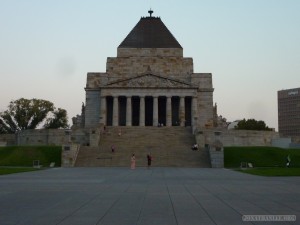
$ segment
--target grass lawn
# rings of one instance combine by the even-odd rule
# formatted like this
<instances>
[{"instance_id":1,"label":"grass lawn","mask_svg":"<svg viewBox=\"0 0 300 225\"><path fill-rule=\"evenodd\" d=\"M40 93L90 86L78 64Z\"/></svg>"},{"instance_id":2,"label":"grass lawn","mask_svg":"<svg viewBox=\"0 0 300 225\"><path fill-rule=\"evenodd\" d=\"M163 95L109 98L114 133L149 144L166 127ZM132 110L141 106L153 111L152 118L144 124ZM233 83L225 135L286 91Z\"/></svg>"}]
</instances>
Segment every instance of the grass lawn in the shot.
<instances>
[{"instance_id":1,"label":"grass lawn","mask_svg":"<svg viewBox=\"0 0 300 225\"><path fill-rule=\"evenodd\" d=\"M286 162L287 156L290 155L291 161L290 167L300 167L300 149L285 149L273 147L224 147L224 164L226 168L239 168L241 163L241 162L245 162L252 163L254 167L286 167Z\"/></svg>"},{"instance_id":2,"label":"grass lawn","mask_svg":"<svg viewBox=\"0 0 300 225\"><path fill-rule=\"evenodd\" d=\"M255 175L268 176L300 176L300 149L285 149L273 147L224 147L224 164L226 168L234 168L238 171L246 173ZM254 168L244 169L236 169L240 168L241 162L251 163ZM289 154L291 161L290 168L286 168L286 159Z\"/></svg>"},{"instance_id":3,"label":"grass lawn","mask_svg":"<svg viewBox=\"0 0 300 225\"><path fill-rule=\"evenodd\" d=\"M267 176L300 176L300 168L254 168L252 169L239 169L238 171L254 175Z\"/></svg>"},{"instance_id":4,"label":"grass lawn","mask_svg":"<svg viewBox=\"0 0 300 225\"><path fill-rule=\"evenodd\" d=\"M41 169L31 168L27 168L21 167L23 168L11 167L3 167L1 168L0 166L0 175L11 174L16 173L27 172L39 170Z\"/></svg>"},{"instance_id":5,"label":"grass lawn","mask_svg":"<svg viewBox=\"0 0 300 225\"><path fill-rule=\"evenodd\" d=\"M39 160L40 164L44 167L49 167L51 162L55 162L55 166L61 166L61 146L7 146L5 147L0 147L0 166L21 167L33 167L33 160Z\"/></svg>"}]
</instances>

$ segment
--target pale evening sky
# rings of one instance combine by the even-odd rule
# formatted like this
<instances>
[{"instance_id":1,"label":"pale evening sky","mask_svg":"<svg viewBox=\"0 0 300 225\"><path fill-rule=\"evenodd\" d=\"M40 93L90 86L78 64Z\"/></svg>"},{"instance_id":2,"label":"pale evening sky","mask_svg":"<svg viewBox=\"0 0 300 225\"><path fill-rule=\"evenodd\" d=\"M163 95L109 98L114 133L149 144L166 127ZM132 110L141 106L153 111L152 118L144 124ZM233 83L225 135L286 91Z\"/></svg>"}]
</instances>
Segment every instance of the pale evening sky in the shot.
<instances>
[{"instance_id":1,"label":"pale evening sky","mask_svg":"<svg viewBox=\"0 0 300 225\"><path fill-rule=\"evenodd\" d=\"M194 73L209 72L213 74L214 100L218 106L218 113L229 121L252 118L265 121L268 126L277 128L277 90L300 87L300 0L195 0L184 1L176 0L130 0L126 1L116 0L107 1L97 0L42 0L0 0L0 76L1 80L0 103L0 111L4 111L11 100L15 100L22 97L45 99L68 111L69 120L81 111L81 103L85 101L86 72L106 72L106 57L116 57L117 47L136 24L142 16L147 16L150 6L154 11L154 16L160 16L162 20L183 47L185 57L192 57L194 62Z\"/></svg>"}]
</instances>

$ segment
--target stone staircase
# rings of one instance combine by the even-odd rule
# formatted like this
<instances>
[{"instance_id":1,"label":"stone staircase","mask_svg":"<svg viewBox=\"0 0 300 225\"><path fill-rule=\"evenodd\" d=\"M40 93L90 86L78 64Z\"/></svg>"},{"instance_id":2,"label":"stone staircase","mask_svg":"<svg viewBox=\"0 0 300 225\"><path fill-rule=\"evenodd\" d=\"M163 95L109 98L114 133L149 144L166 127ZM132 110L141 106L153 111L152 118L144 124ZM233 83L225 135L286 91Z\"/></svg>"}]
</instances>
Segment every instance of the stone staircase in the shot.
<instances>
[{"instance_id":1,"label":"stone staircase","mask_svg":"<svg viewBox=\"0 0 300 225\"><path fill-rule=\"evenodd\" d=\"M136 166L147 166L146 155L150 152L153 158L152 165L154 167L166 166L175 167L210 167L209 155L207 151L203 149L196 151L192 151L191 147L195 142L195 138L191 131L191 128L181 127L107 127L106 132L100 136L100 147L91 147L83 146L81 147L76 161L75 166L80 167L84 167L93 166L98 167L122 166L129 167L132 153L134 153L136 157ZM111 147L113 144L115 147L115 152L112 154ZM121 129L121 135L118 134Z\"/></svg>"}]
</instances>

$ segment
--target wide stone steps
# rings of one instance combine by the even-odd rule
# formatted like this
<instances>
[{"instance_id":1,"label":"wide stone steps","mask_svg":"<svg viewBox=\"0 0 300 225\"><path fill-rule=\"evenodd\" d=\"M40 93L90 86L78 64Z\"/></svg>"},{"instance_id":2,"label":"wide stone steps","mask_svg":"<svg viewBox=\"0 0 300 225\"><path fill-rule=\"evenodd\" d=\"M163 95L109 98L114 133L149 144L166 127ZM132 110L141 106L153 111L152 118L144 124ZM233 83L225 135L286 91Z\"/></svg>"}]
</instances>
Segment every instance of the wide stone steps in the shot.
<instances>
[{"instance_id":1,"label":"wide stone steps","mask_svg":"<svg viewBox=\"0 0 300 225\"><path fill-rule=\"evenodd\" d=\"M167 166L190 167L210 167L208 152L204 150L196 151L191 151L191 146L195 143L195 139L191 132L191 128L179 127L108 127L103 135L101 135L100 146L98 147L88 147L84 146L80 149L75 166L129 166L131 155L134 153L136 157L136 166L146 166L147 164L146 155L150 152L153 158L153 166ZM112 154L111 147L113 144L115 147L115 152ZM121 136L119 134L121 130Z\"/></svg>"}]
</instances>

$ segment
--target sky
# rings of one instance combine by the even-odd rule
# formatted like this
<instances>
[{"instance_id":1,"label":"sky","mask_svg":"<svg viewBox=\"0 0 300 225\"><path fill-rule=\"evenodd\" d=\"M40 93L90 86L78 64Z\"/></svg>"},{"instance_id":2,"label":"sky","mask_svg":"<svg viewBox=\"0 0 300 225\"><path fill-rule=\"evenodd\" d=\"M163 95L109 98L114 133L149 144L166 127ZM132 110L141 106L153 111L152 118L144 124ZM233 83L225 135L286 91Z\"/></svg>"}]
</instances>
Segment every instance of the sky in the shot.
<instances>
[{"instance_id":1,"label":"sky","mask_svg":"<svg viewBox=\"0 0 300 225\"><path fill-rule=\"evenodd\" d=\"M265 121L268 127L278 128L277 91L300 87L300 0L191 0L187 1L177 0L113 0L109 1L99 0L0 0L0 111L6 110L10 101L22 98L35 98L49 100L57 107L66 109L71 123L71 118L81 113L81 105L85 100L86 73L91 72L106 72L106 57L116 57L118 46L143 16L148 16L147 12L151 7L154 12L153 16L159 16L184 49L184 57L193 57L195 73L213 73L214 101L218 107L218 113L229 121L252 118Z\"/></svg>"}]
</instances>

